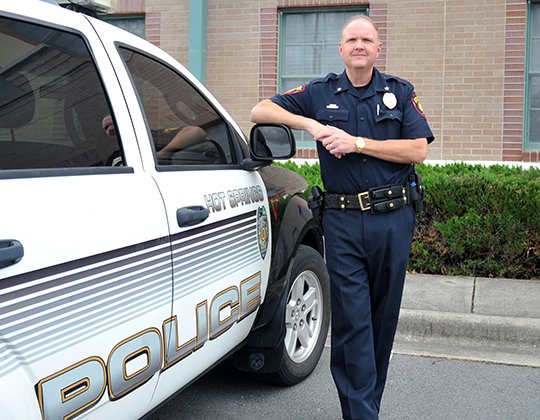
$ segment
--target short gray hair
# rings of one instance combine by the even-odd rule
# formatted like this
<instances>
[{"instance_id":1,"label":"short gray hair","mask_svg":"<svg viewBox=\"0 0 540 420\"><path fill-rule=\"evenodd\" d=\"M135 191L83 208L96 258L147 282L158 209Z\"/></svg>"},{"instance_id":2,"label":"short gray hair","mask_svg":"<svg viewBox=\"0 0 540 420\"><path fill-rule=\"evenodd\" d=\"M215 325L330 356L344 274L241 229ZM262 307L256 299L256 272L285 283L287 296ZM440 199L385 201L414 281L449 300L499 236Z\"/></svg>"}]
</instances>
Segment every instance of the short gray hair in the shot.
<instances>
[{"instance_id":1,"label":"short gray hair","mask_svg":"<svg viewBox=\"0 0 540 420\"><path fill-rule=\"evenodd\" d=\"M351 23L356 20L364 20L370 23L375 29L378 35L379 33L379 29L377 25L369 16L361 14L357 15L355 15L351 17L347 20L343 26L342 31Z\"/></svg>"}]
</instances>

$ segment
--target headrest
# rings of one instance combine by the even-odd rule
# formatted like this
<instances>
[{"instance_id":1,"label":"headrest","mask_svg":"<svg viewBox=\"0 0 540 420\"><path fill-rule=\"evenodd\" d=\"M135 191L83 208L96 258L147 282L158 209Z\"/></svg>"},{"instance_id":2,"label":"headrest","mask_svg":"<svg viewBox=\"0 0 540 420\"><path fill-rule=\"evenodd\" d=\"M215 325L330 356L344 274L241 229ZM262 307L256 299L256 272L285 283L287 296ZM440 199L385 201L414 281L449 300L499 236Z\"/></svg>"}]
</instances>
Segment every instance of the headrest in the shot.
<instances>
[{"instance_id":1,"label":"headrest","mask_svg":"<svg viewBox=\"0 0 540 420\"><path fill-rule=\"evenodd\" d=\"M35 99L33 90L26 76L18 72L7 72L0 75L0 128L8 128L13 129L21 127L28 124L32 120L35 110Z\"/></svg>"}]
</instances>

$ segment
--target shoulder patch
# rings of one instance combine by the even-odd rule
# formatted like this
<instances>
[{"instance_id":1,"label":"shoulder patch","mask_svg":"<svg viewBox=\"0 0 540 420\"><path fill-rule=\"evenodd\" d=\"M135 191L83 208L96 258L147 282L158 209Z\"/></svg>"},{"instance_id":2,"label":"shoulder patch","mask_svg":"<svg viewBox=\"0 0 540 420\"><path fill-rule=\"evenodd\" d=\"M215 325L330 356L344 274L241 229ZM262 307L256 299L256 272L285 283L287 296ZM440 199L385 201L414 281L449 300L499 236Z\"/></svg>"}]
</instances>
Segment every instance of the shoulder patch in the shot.
<instances>
[{"instance_id":1,"label":"shoulder patch","mask_svg":"<svg viewBox=\"0 0 540 420\"><path fill-rule=\"evenodd\" d=\"M283 93L282 95L291 95L303 92L306 90L306 84L304 84L297 87L291 89Z\"/></svg>"},{"instance_id":2,"label":"shoulder patch","mask_svg":"<svg viewBox=\"0 0 540 420\"><path fill-rule=\"evenodd\" d=\"M417 95L414 91L411 96L411 101L413 106L417 113L423 117L425 120L426 118L423 108Z\"/></svg>"}]
</instances>

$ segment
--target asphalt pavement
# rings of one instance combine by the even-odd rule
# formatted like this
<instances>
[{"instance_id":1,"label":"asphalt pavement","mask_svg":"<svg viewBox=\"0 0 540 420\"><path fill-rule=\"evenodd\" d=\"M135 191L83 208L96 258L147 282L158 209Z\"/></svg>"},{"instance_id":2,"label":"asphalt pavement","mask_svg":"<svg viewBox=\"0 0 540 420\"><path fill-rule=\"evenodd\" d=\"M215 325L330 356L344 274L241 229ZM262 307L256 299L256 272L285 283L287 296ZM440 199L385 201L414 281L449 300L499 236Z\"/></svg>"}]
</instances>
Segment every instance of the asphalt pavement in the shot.
<instances>
[{"instance_id":1,"label":"asphalt pavement","mask_svg":"<svg viewBox=\"0 0 540 420\"><path fill-rule=\"evenodd\" d=\"M441 357L536 367L540 367L540 280L523 280L408 274L406 279L399 324L394 346L394 353Z\"/></svg>"},{"instance_id":2,"label":"asphalt pavement","mask_svg":"<svg viewBox=\"0 0 540 420\"><path fill-rule=\"evenodd\" d=\"M540 280L496 279L407 274L401 312L380 419L506 419L536 419L539 405L538 399L540 356ZM329 365L330 349L325 348L320 362L311 377L294 387L283 388L262 384L249 377L236 374L229 359L148 416L144 420L209 419L243 419L264 418L269 420L286 418L305 419L340 419L339 401L331 378Z\"/></svg>"}]
</instances>

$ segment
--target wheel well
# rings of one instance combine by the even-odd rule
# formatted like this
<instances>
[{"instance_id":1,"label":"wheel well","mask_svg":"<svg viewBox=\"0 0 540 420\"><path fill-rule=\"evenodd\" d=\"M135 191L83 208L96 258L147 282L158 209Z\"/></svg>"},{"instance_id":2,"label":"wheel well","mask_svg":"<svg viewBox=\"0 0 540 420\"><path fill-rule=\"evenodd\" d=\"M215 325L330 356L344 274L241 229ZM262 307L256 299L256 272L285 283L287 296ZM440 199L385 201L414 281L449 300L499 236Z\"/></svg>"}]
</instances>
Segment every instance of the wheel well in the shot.
<instances>
[{"instance_id":1,"label":"wheel well","mask_svg":"<svg viewBox=\"0 0 540 420\"><path fill-rule=\"evenodd\" d=\"M308 246L316 250L320 254L324 257L324 245L321 233L319 232L317 228L312 228L307 231L301 241L301 244Z\"/></svg>"}]
</instances>

